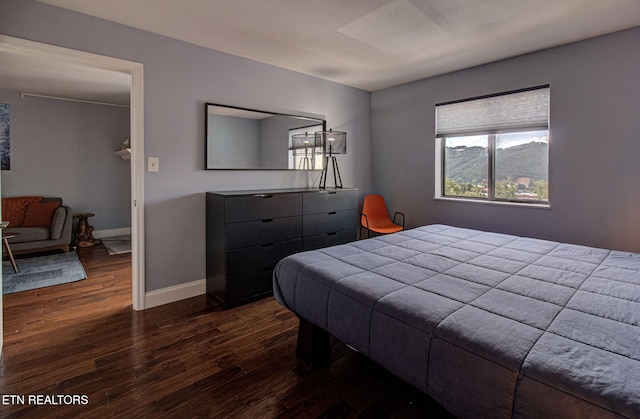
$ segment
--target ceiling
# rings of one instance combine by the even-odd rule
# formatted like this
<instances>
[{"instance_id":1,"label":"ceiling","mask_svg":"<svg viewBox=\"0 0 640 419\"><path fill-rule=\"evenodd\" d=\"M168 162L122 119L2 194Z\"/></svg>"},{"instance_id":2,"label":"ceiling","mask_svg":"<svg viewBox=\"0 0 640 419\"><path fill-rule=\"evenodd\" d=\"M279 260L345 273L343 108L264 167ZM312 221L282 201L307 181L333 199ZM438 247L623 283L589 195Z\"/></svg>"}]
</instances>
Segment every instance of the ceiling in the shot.
<instances>
[{"instance_id":1,"label":"ceiling","mask_svg":"<svg viewBox=\"0 0 640 419\"><path fill-rule=\"evenodd\" d=\"M67 62L45 57L37 57L0 51L0 89L18 92L29 95L43 96L128 106L130 99L131 76L124 73L100 69Z\"/></svg>"},{"instance_id":2,"label":"ceiling","mask_svg":"<svg viewBox=\"0 0 640 419\"><path fill-rule=\"evenodd\" d=\"M640 0L314 0L38 0L46 3L216 50L322 78L369 91L373 91L534 51L564 44L640 25Z\"/></svg>"}]
</instances>

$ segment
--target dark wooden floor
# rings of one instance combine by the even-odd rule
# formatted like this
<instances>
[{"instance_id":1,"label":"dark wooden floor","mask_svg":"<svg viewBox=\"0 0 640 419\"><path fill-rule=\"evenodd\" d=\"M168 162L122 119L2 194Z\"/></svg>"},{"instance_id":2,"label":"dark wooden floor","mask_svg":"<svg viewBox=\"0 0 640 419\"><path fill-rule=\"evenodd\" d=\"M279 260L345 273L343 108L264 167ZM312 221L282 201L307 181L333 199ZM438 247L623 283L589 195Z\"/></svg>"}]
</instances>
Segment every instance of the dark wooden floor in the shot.
<instances>
[{"instance_id":1,"label":"dark wooden floor","mask_svg":"<svg viewBox=\"0 0 640 419\"><path fill-rule=\"evenodd\" d=\"M426 396L338 342L332 344L333 361L328 368L311 368L297 361L294 356L297 327L296 317L271 298L223 311L203 295L141 312L131 310L131 276L129 255L109 256L102 246L78 251L89 278L79 282L4 296L4 350L0 365L0 417L221 417L301 417L305 418L388 417L404 418L446 417L447 413ZM28 395L87 395L87 405L30 405ZM24 396L26 405L6 404L8 395Z\"/></svg>"}]
</instances>

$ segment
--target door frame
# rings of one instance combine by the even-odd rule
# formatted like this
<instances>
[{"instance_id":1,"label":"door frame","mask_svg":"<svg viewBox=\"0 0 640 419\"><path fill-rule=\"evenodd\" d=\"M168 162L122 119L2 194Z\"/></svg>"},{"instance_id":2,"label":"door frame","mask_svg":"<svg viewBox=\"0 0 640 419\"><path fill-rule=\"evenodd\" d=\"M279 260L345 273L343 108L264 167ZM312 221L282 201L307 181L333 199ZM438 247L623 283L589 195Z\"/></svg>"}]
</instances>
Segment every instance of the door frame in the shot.
<instances>
[{"instance_id":1,"label":"door frame","mask_svg":"<svg viewBox=\"0 0 640 419\"><path fill-rule=\"evenodd\" d=\"M26 56L47 58L59 60L106 70L121 72L131 75L130 100L131 185L131 225L132 247L132 306L134 310L145 310L145 262L144 251L145 247L144 200L144 105L143 64L126 60L95 54L4 35L0 35L0 51ZM0 334L2 325L0 321Z\"/></svg>"}]
</instances>

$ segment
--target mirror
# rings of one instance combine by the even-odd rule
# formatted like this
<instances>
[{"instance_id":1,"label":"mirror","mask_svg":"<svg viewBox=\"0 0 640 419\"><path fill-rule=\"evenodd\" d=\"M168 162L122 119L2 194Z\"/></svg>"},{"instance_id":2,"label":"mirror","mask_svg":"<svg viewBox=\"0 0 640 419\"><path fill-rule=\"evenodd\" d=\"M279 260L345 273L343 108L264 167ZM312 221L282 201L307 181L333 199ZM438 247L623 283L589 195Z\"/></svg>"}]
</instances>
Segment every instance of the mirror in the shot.
<instances>
[{"instance_id":1,"label":"mirror","mask_svg":"<svg viewBox=\"0 0 640 419\"><path fill-rule=\"evenodd\" d=\"M306 134L311 137L317 131L326 131L326 122L322 118L261 111L209 103L205 103L205 169L217 170L322 170L322 147L295 147L294 137Z\"/></svg>"}]
</instances>

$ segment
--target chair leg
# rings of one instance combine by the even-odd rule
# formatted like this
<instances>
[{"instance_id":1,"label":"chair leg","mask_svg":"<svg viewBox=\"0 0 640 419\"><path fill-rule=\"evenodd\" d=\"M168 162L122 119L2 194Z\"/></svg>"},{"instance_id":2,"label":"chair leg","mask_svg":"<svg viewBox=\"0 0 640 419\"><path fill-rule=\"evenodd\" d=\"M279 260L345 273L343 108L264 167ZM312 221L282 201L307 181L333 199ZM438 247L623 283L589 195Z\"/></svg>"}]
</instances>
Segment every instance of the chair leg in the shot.
<instances>
[{"instance_id":1,"label":"chair leg","mask_svg":"<svg viewBox=\"0 0 640 419\"><path fill-rule=\"evenodd\" d=\"M363 239L362 230L363 228L366 229L367 233L367 238L371 238L371 230L365 226L361 225L360 224L359 237L361 239Z\"/></svg>"}]
</instances>

